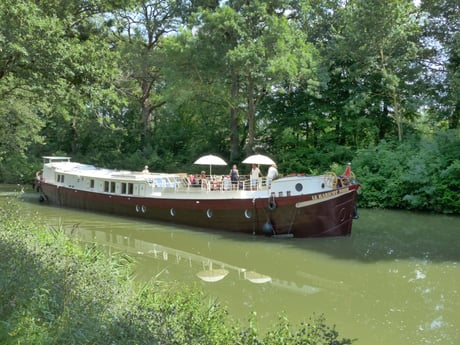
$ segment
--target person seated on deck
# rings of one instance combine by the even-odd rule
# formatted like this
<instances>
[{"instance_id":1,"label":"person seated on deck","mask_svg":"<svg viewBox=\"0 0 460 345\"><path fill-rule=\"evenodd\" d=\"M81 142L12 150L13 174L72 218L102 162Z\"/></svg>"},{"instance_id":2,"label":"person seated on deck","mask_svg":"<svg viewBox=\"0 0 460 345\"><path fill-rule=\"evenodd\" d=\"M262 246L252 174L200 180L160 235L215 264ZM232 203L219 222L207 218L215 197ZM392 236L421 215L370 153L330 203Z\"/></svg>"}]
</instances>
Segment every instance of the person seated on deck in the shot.
<instances>
[{"instance_id":1,"label":"person seated on deck","mask_svg":"<svg viewBox=\"0 0 460 345\"><path fill-rule=\"evenodd\" d=\"M199 184L200 184L202 188L207 188L208 182L207 178L206 173L205 171L201 171L201 173L199 179Z\"/></svg>"},{"instance_id":2,"label":"person seated on deck","mask_svg":"<svg viewBox=\"0 0 460 345\"><path fill-rule=\"evenodd\" d=\"M339 187L346 186L350 185L353 181L354 177L354 173L351 170L351 163L348 163L346 168L344 172L339 178L340 183Z\"/></svg>"},{"instance_id":3,"label":"person seated on deck","mask_svg":"<svg viewBox=\"0 0 460 345\"><path fill-rule=\"evenodd\" d=\"M212 183L212 190L221 190L222 188L222 176L215 176L215 177Z\"/></svg>"},{"instance_id":4,"label":"person seated on deck","mask_svg":"<svg viewBox=\"0 0 460 345\"><path fill-rule=\"evenodd\" d=\"M189 185L192 187L194 187L198 186L198 183L197 182L194 174L192 174L188 176Z\"/></svg>"},{"instance_id":5,"label":"person seated on deck","mask_svg":"<svg viewBox=\"0 0 460 345\"><path fill-rule=\"evenodd\" d=\"M186 188L187 187L191 187L192 185L192 178L191 176L193 175L185 175L182 180Z\"/></svg>"},{"instance_id":6,"label":"person seated on deck","mask_svg":"<svg viewBox=\"0 0 460 345\"><path fill-rule=\"evenodd\" d=\"M142 173L147 174L149 173L149 169L147 165L146 164L142 172Z\"/></svg>"},{"instance_id":7,"label":"person seated on deck","mask_svg":"<svg viewBox=\"0 0 460 345\"><path fill-rule=\"evenodd\" d=\"M343 186L342 180L342 176L338 176L337 179L337 187L340 188Z\"/></svg>"}]
</instances>

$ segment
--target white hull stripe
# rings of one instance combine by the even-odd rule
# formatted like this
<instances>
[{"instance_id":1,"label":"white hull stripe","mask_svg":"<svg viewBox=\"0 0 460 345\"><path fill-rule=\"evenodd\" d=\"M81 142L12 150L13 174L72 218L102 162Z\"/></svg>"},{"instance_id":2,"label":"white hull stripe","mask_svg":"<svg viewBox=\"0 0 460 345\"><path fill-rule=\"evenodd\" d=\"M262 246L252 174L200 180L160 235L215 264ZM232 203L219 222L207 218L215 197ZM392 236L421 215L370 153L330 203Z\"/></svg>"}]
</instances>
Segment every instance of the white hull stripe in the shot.
<instances>
[{"instance_id":1,"label":"white hull stripe","mask_svg":"<svg viewBox=\"0 0 460 345\"><path fill-rule=\"evenodd\" d=\"M320 203L334 199L339 195L352 193L353 191L354 190L349 190L349 188L348 188L341 190L337 190L320 194L318 195L314 195L312 200L300 202L296 203L296 208L301 208L306 207Z\"/></svg>"}]
</instances>

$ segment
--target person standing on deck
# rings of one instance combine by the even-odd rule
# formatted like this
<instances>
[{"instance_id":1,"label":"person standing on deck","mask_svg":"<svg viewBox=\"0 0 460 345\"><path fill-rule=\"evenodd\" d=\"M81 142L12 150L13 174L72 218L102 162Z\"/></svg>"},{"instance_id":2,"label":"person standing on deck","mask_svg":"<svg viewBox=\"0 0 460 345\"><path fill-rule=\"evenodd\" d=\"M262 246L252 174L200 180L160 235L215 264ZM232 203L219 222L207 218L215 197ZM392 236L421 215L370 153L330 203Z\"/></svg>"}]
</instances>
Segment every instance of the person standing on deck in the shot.
<instances>
[{"instance_id":1,"label":"person standing on deck","mask_svg":"<svg viewBox=\"0 0 460 345\"><path fill-rule=\"evenodd\" d=\"M251 189L253 190L257 190L259 176L260 178L262 175L260 170L255 163L254 165L253 163L250 175Z\"/></svg>"},{"instance_id":2,"label":"person standing on deck","mask_svg":"<svg viewBox=\"0 0 460 345\"><path fill-rule=\"evenodd\" d=\"M276 164L272 164L268 170L267 177L267 186L270 188L272 180L276 179L278 177L278 173L277 166Z\"/></svg>"},{"instance_id":3,"label":"person standing on deck","mask_svg":"<svg viewBox=\"0 0 460 345\"><path fill-rule=\"evenodd\" d=\"M236 165L233 165L233 166L229 173L231 180L232 185L232 189L237 189L237 186L239 178L239 173Z\"/></svg>"}]
</instances>

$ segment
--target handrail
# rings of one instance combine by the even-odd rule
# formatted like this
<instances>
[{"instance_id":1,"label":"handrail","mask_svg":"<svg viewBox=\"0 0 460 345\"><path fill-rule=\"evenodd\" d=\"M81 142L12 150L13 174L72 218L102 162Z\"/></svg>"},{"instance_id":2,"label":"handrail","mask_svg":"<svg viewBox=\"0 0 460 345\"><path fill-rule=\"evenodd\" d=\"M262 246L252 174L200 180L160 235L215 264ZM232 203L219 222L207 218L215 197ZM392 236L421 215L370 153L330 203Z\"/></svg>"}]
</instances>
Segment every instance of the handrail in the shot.
<instances>
[{"instance_id":1,"label":"handrail","mask_svg":"<svg viewBox=\"0 0 460 345\"><path fill-rule=\"evenodd\" d=\"M200 183L192 184L188 176L175 183L174 186L165 181L156 181L153 179L146 179L147 184L149 184L152 189L163 190L168 189L173 187L176 192L192 191L196 192L200 191L215 192L248 191L266 190L268 188L267 183L267 177L259 177L254 184L249 175L241 175L236 187L234 189L229 176L224 176L220 178L217 176L211 176L207 175L206 183Z\"/></svg>"}]
</instances>

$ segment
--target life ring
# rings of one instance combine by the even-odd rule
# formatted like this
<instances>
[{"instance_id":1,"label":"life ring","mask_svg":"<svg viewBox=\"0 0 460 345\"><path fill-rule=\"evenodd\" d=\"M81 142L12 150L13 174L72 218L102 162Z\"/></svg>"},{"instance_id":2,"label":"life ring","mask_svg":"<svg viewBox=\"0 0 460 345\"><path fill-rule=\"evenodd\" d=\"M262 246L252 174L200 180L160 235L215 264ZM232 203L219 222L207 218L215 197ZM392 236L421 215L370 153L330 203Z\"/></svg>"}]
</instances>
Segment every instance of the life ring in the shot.
<instances>
[{"instance_id":1,"label":"life ring","mask_svg":"<svg viewBox=\"0 0 460 345\"><path fill-rule=\"evenodd\" d=\"M276 203L274 199L273 199L269 201L268 204L268 209L272 211L276 209L277 207Z\"/></svg>"}]
</instances>

